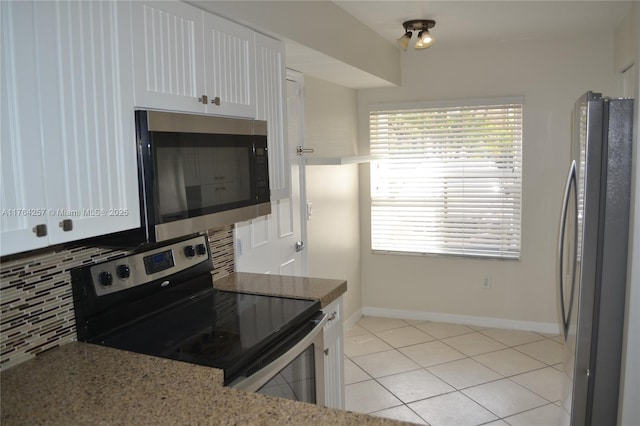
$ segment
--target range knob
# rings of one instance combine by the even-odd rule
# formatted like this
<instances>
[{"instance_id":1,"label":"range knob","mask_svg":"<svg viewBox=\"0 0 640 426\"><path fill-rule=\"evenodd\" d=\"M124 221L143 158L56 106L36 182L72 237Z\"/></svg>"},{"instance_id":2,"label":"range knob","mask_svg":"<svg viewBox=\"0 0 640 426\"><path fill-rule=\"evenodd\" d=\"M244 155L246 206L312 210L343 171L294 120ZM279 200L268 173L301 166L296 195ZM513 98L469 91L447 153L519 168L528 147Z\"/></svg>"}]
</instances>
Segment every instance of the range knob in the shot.
<instances>
[{"instance_id":1,"label":"range knob","mask_svg":"<svg viewBox=\"0 0 640 426\"><path fill-rule=\"evenodd\" d=\"M190 245L184 247L184 253L187 258L191 258L195 256L196 253L195 250L194 246Z\"/></svg>"},{"instance_id":2,"label":"range knob","mask_svg":"<svg viewBox=\"0 0 640 426\"><path fill-rule=\"evenodd\" d=\"M197 254L200 256L202 255L206 255L207 251L205 245L203 244L198 244L196 247Z\"/></svg>"},{"instance_id":3,"label":"range knob","mask_svg":"<svg viewBox=\"0 0 640 426\"><path fill-rule=\"evenodd\" d=\"M126 279L130 277L130 268L127 264L122 264L117 266L116 271L117 276L121 279Z\"/></svg>"},{"instance_id":4,"label":"range knob","mask_svg":"<svg viewBox=\"0 0 640 426\"><path fill-rule=\"evenodd\" d=\"M98 280L100 285L104 287L108 287L112 285L113 279L112 274L109 272L104 271L106 272L100 272L98 276Z\"/></svg>"}]
</instances>

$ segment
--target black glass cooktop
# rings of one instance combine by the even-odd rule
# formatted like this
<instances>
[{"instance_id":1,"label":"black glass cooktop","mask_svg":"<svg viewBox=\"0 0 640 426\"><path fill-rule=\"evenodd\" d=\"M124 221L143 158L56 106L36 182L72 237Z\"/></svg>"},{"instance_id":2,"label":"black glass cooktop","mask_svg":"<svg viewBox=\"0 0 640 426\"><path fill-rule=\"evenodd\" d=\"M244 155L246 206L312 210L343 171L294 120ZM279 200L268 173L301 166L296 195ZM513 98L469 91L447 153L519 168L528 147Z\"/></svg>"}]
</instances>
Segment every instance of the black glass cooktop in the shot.
<instances>
[{"instance_id":1,"label":"black glass cooktop","mask_svg":"<svg viewBox=\"0 0 640 426\"><path fill-rule=\"evenodd\" d=\"M96 343L115 348L219 368L225 370L225 383L231 379L229 375L235 372L234 366L242 366L306 322L320 310L320 303L316 301L302 300L268 296L244 294L212 290L179 305L131 325L120 331L101 337Z\"/></svg>"}]
</instances>

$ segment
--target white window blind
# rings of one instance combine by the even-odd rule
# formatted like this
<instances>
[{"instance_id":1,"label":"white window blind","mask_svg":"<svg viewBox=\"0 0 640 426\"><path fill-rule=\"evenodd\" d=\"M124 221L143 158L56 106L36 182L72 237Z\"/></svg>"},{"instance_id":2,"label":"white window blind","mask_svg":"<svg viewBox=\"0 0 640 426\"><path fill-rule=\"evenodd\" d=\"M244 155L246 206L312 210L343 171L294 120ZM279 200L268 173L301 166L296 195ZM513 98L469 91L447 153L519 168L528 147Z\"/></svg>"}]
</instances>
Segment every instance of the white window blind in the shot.
<instances>
[{"instance_id":1,"label":"white window blind","mask_svg":"<svg viewBox=\"0 0 640 426\"><path fill-rule=\"evenodd\" d=\"M469 102L465 105L384 107L384 105L373 107L370 113L370 130L371 154L380 157L371 165L371 207L372 247L373 251L465 255L517 259L520 255L522 148L522 98L510 98L502 101Z\"/></svg>"}]
</instances>

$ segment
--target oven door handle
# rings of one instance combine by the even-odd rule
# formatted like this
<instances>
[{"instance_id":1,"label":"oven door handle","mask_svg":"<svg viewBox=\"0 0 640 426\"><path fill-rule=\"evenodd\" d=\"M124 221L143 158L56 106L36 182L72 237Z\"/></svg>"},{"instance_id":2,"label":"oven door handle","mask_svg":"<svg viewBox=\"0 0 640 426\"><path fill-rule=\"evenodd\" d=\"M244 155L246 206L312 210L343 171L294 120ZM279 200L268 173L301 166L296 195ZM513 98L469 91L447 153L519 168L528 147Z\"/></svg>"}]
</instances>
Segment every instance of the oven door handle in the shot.
<instances>
[{"instance_id":1,"label":"oven door handle","mask_svg":"<svg viewBox=\"0 0 640 426\"><path fill-rule=\"evenodd\" d=\"M317 320L317 325L301 340L285 353L279 357L274 361L250 376L243 378L238 378L228 386L252 392L255 392L275 376L278 372L282 370L297 357L305 349L314 342L318 335L323 332L323 328L328 320L328 315L324 314L320 320Z\"/></svg>"}]
</instances>

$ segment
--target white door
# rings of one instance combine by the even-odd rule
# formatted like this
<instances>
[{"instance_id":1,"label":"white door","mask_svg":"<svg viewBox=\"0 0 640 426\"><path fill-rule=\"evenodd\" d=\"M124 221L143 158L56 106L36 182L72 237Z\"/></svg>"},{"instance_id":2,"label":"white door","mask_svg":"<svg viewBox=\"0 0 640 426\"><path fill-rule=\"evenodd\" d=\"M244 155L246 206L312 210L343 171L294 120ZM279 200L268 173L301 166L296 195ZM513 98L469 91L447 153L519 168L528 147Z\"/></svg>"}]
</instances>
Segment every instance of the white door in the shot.
<instances>
[{"instance_id":1,"label":"white door","mask_svg":"<svg viewBox=\"0 0 640 426\"><path fill-rule=\"evenodd\" d=\"M301 207L307 205L304 191L304 158L297 155L297 147L303 144L303 122L302 75L292 72L287 72L287 147L291 170L291 196L272 202L272 214L235 225L234 235L236 246L236 271L241 272L268 273L281 275L302 276L306 274L307 266L303 235L306 235L306 209Z\"/></svg>"}]
</instances>

